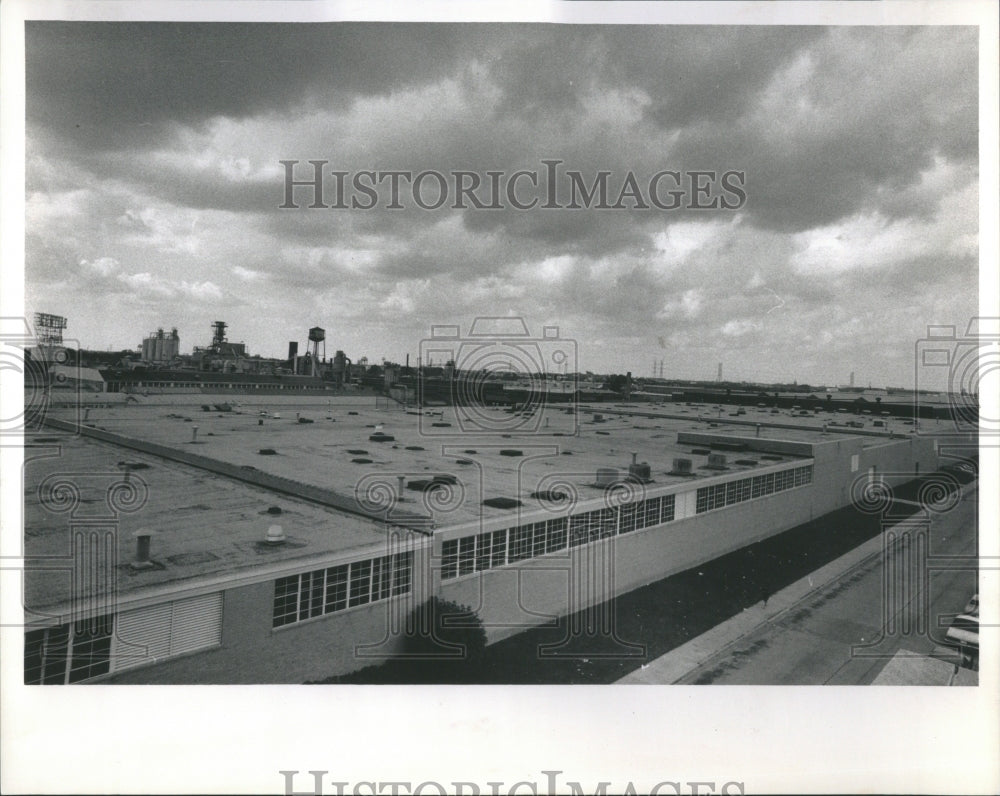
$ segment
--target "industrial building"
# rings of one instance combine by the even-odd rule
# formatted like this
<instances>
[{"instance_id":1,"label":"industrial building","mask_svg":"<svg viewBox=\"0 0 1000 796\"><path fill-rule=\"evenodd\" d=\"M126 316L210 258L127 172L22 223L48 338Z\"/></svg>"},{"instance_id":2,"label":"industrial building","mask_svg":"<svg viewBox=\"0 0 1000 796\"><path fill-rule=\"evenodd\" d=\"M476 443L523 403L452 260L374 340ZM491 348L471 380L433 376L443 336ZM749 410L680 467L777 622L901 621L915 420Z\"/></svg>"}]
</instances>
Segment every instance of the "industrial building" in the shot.
<instances>
[{"instance_id":1,"label":"industrial building","mask_svg":"<svg viewBox=\"0 0 1000 796\"><path fill-rule=\"evenodd\" d=\"M26 682L293 683L345 673L385 659L399 649L409 610L434 595L475 609L492 642L697 565L849 504L873 481L900 482L934 471L949 453L940 436L915 433L913 426L834 428L822 412L807 418L755 409L727 423L698 407L664 408L651 405L547 407L533 414L464 406L412 410L362 397L285 396L246 397L238 406L207 404L197 395L162 396L90 409L83 420L72 409L53 409L44 428L26 438L25 517Z\"/></svg>"},{"instance_id":2,"label":"industrial building","mask_svg":"<svg viewBox=\"0 0 1000 796\"><path fill-rule=\"evenodd\" d=\"M155 333L151 333L143 340L141 348L142 352L141 357L143 362L154 363L169 363L178 357L180 353L180 340L177 328L173 328L169 335L165 334L164 329L160 327Z\"/></svg>"}]
</instances>

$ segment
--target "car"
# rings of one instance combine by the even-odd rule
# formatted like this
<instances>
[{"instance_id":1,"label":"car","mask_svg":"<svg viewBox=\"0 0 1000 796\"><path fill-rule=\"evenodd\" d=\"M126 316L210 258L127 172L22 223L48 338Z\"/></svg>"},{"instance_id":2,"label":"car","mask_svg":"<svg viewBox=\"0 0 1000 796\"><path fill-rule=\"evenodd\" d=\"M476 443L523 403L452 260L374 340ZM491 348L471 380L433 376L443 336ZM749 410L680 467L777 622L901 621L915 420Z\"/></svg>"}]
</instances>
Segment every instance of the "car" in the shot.
<instances>
[{"instance_id":1,"label":"car","mask_svg":"<svg viewBox=\"0 0 1000 796\"><path fill-rule=\"evenodd\" d=\"M979 635L978 596L973 596L975 613L967 613L959 614L952 622L945 634L945 644L959 651L962 657L961 667L978 671ZM971 599L967 607L973 604Z\"/></svg>"}]
</instances>

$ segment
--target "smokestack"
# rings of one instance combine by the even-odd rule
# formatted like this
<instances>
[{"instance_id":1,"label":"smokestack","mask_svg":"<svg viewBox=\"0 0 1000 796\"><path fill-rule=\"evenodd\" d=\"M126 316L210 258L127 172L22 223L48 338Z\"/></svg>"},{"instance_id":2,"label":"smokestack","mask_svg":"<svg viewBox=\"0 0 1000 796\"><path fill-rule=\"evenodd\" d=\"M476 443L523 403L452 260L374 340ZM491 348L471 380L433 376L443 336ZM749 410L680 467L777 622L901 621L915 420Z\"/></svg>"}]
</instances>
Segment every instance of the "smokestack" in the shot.
<instances>
[{"instance_id":1,"label":"smokestack","mask_svg":"<svg viewBox=\"0 0 1000 796\"><path fill-rule=\"evenodd\" d=\"M719 361L718 366L717 377L717 381L721 382L723 378L723 363Z\"/></svg>"},{"instance_id":2,"label":"smokestack","mask_svg":"<svg viewBox=\"0 0 1000 796\"><path fill-rule=\"evenodd\" d=\"M408 369L410 365L410 355L408 352L406 355L406 368Z\"/></svg>"},{"instance_id":3,"label":"smokestack","mask_svg":"<svg viewBox=\"0 0 1000 796\"><path fill-rule=\"evenodd\" d=\"M855 383L855 372L852 371L850 374L850 387L854 387Z\"/></svg>"},{"instance_id":4,"label":"smokestack","mask_svg":"<svg viewBox=\"0 0 1000 796\"><path fill-rule=\"evenodd\" d=\"M632 465L636 465L637 463L637 452L633 451L631 452L632 460Z\"/></svg>"}]
</instances>

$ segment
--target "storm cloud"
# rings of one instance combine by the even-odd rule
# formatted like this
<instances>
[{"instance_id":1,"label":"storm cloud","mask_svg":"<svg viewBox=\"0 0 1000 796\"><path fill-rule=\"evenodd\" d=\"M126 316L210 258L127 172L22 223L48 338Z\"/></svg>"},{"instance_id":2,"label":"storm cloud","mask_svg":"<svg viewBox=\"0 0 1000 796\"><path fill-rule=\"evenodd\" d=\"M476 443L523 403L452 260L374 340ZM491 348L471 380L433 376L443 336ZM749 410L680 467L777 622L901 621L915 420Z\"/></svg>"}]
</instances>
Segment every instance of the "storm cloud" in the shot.
<instances>
[{"instance_id":1,"label":"storm cloud","mask_svg":"<svg viewBox=\"0 0 1000 796\"><path fill-rule=\"evenodd\" d=\"M27 302L29 309L67 315L70 334L87 347L133 347L156 326L179 326L183 350L208 342L211 321L222 318L253 353L277 356L312 325L325 326L331 344L357 358L402 360L437 323L467 323L477 315L522 315L533 329L555 324L578 344L580 370L647 373L654 359L679 378L712 378L720 360L731 378L836 382L853 370L876 385L912 383L912 350L928 323L962 324L977 308L978 222L978 30L964 27L730 27L371 23L300 24L32 22L26 24L27 132ZM340 171L539 171L547 158L592 180L604 171L617 186L630 171L646 181L659 171L743 172L747 201L736 209L475 209L387 209L284 209L284 160L314 160Z\"/></svg>"}]
</instances>

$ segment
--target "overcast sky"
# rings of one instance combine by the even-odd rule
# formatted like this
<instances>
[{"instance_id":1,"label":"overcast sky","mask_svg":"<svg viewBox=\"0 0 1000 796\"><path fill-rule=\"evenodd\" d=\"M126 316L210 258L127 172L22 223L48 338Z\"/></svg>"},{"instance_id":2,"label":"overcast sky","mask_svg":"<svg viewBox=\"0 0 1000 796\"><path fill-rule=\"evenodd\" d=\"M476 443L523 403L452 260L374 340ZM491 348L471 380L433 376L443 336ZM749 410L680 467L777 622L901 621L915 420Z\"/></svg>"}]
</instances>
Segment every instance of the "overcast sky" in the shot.
<instances>
[{"instance_id":1,"label":"overcast sky","mask_svg":"<svg viewBox=\"0 0 1000 796\"><path fill-rule=\"evenodd\" d=\"M930 323L964 325L977 309L978 219L977 30L973 28L603 27L411 24L233 25L28 22L27 27L27 310L67 315L69 335L88 348L132 348L158 326L179 328L182 352L210 341L212 320L227 320L230 340L246 342L251 353L279 357L314 324L327 328L327 355L340 348L355 360L414 359L432 324L467 323L477 315L521 315L536 334L549 324L577 343L580 370L648 375L662 358L665 376L713 379L719 361L730 379L838 383L912 385L914 345ZM536 171L547 157L592 179L601 170L645 179L662 170L744 171L746 202L739 210L420 210L386 210L283 209L283 160L325 159L336 170Z\"/></svg>"}]
</instances>

